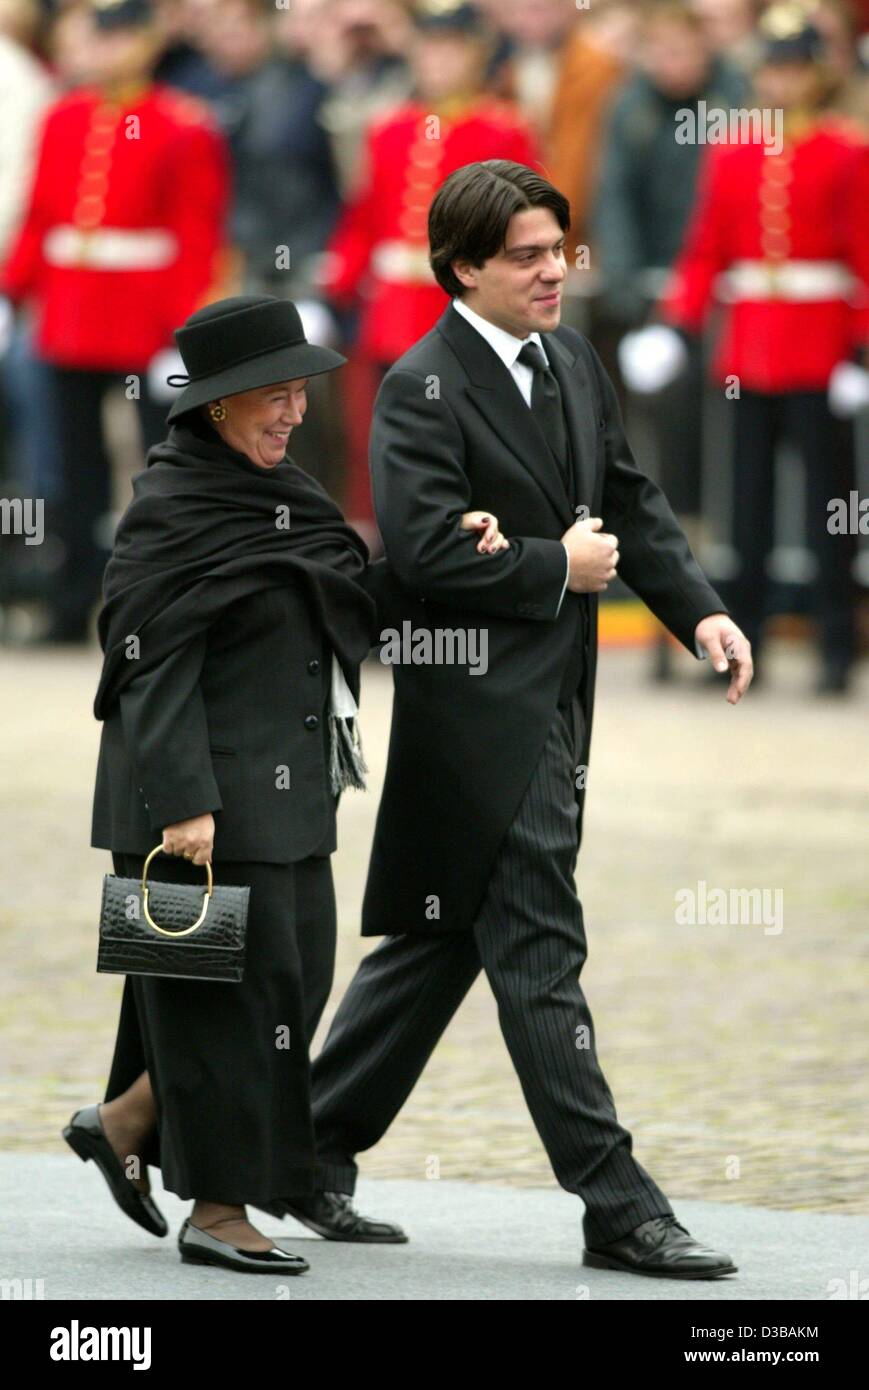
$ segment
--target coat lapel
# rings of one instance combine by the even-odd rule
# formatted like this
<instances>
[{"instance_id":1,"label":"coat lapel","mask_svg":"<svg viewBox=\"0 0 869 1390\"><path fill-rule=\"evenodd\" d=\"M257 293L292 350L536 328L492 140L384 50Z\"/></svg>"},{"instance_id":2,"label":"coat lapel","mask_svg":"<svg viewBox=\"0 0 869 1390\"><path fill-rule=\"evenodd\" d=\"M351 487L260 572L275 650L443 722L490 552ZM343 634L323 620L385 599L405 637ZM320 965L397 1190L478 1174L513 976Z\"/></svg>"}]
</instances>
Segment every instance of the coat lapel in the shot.
<instances>
[{"instance_id":1,"label":"coat lapel","mask_svg":"<svg viewBox=\"0 0 869 1390\"><path fill-rule=\"evenodd\" d=\"M597 453L597 414L587 371L576 371L577 353L551 333L541 335L550 364L560 388L573 451L577 494L574 500L576 505L584 504L591 508L593 503Z\"/></svg>"},{"instance_id":2,"label":"coat lapel","mask_svg":"<svg viewBox=\"0 0 869 1390\"><path fill-rule=\"evenodd\" d=\"M450 306L442 316L437 326L460 360L470 379L466 389L469 397L507 448L527 470L549 501L560 520L568 525L575 519L572 506L556 463L536 422L510 372L484 338Z\"/></svg>"}]
</instances>

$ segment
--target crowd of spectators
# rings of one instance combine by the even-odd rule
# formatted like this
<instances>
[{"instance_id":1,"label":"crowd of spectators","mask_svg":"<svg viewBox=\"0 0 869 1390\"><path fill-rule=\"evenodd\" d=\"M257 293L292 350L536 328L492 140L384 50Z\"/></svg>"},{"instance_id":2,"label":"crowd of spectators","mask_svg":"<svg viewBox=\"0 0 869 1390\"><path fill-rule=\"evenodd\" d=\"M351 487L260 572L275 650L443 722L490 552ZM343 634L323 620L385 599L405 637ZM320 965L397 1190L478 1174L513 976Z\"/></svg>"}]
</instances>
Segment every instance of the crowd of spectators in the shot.
<instances>
[{"instance_id":1,"label":"crowd of spectators","mask_svg":"<svg viewBox=\"0 0 869 1390\"><path fill-rule=\"evenodd\" d=\"M31 194L45 114L71 94L106 81L106 58L95 38L95 15L138 3L150 46L138 54L144 76L181 94L191 112L205 111L227 154L228 186L221 254L205 296L263 292L292 297L303 305L310 330L349 350L352 366L321 390L340 393L327 422L298 437L299 460L318 469L374 545L365 456L369 406L382 370L435 320L445 301L419 258L432 182L473 158L506 157L536 162L572 202L566 320L587 332L616 379L624 403L640 419L648 403L626 391L619 374L618 343L652 318L695 211L707 145L673 138L678 111L751 106L767 7L759 0L478 0L474 9L439 0L231 0L0 0L0 262L13 255ZM11 295L0 330L7 351L0 372L5 492L16 486L50 497L71 485L60 462L64 418L50 407L33 307ZM802 8L819 35L824 111L841 117L857 140L869 135L869 0L809 0ZM676 509L689 517L702 512L701 479L704 351L695 339L672 389L660 392L649 445ZM455 144L440 138L441 162L426 160L418 124L433 115L443 119ZM182 188L197 182L180 157L168 177ZM147 444L147 414L128 416ZM108 274L104 314L116 313Z\"/></svg>"}]
</instances>

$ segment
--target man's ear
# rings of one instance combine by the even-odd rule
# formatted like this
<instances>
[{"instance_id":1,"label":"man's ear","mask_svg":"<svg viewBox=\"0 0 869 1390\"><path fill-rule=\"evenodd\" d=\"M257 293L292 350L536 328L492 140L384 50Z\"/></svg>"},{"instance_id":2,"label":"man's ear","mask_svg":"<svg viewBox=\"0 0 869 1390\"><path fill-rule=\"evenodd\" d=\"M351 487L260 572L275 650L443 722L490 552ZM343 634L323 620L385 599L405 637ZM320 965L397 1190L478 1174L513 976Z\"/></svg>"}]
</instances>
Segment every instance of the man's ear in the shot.
<instances>
[{"instance_id":1,"label":"man's ear","mask_svg":"<svg viewBox=\"0 0 869 1390\"><path fill-rule=\"evenodd\" d=\"M465 289L475 289L477 286L477 278L478 268L473 266L469 261L456 259L450 263L450 267L456 277Z\"/></svg>"}]
</instances>

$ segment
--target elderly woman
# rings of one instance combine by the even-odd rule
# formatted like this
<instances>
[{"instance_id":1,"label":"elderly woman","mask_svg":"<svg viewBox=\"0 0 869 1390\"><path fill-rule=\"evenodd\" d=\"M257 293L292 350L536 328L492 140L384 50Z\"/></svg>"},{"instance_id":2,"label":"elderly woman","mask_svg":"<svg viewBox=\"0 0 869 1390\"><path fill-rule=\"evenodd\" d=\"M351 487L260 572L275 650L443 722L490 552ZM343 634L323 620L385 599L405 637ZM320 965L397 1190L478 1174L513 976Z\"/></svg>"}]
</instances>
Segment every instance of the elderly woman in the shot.
<instances>
[{"instance_id":1,"label":"elderly woman","mask_svg":"<svg viewBox=\"0 0 869 1390\"><path fill-rule=\"evenodd\" d=\"M294 1275L308 1269L306 1261L277 1247L247 1220L246 1205L266 1206L286 1193L312 1191L315 1162L307 1050L331 987L335 942L335 907L330 858L336 846L336 806L342 787L365 784L355 719L360 664L374 640L376 608L365 588L368 552L323 489L287 457L288 437L303 422L307 379L344 364L343 356L307 342L294 304L263 295L219 301L193 315L175 335L190 379L170 411L168 440L151 450L120 526L106 571L100 629L104 663L94 711L103 722L91 844L112 850L115 873L141 878L145 855L162 844L150 877L195 884L212 861L216 882L250 887L245 969L241 983L216 983L155 976L127 976L106 1100L76 1112L63 1135L82 1159L94 1158L123 1212L157 1236L169 1229L148 1191L147 1164L161 1167L164 1187L195 1203L178 1237L183 1261ZM470 512L457 524L480 533L481 550L503 543L489 518Z\"/></svg>"}]
</instances>

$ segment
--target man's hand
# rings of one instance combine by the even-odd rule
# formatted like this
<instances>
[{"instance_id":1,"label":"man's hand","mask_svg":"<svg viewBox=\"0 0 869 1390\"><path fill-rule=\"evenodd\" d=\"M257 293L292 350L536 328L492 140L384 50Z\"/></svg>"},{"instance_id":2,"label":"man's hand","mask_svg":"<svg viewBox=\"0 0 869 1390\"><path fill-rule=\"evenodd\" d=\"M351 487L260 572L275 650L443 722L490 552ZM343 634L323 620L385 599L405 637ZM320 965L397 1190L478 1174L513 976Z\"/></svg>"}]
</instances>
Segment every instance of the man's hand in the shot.
<instances>
[{"instance_id":1,"label":"man's hand","mask_svg":"<svg viewBox=\"0 0 869 1390\"><path fill-rule=\"evenodd\" d=\"M200 866L211 861L215 830L214 816L210 813L205 814L165 827L163 831L162 849L164 853L183 857Z\"/></svg>"},{"instance_id":2,"label":"man's hand","mask_svg":"<svg viewBox=\"0 0 869 1390\"><path fill-rule=\"evenodd\" d=\"M568 551L569 561L568 588L573 592L601 592L608 587L608 582L616 577L616 570L619 558L617 536L601 532L602 518L590 517L575 522L564 534L561 539Z\"/></svg>"},{"instance_id":3,"label":"man's hand","mask_svg":"<svg viewBox=\"0 0 869 1390\"><path fill-rule=\"evenodd\" d=\"M751 654L751 644L731 618L724 614L713 614L700 621L695 628L695 640L709 655L714 669L721 673L730 670L731 678L726 697L728 702L735 705L746 691L753 677L753 666Z\"/></svg>"}]
</instances>

